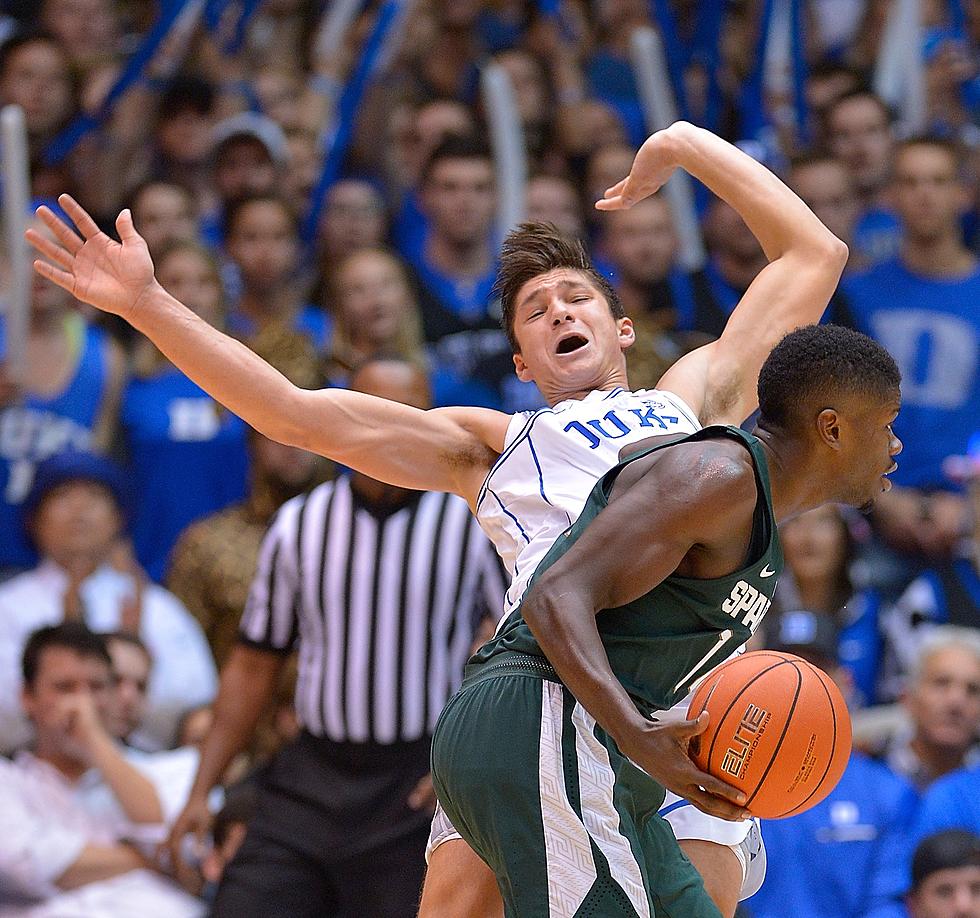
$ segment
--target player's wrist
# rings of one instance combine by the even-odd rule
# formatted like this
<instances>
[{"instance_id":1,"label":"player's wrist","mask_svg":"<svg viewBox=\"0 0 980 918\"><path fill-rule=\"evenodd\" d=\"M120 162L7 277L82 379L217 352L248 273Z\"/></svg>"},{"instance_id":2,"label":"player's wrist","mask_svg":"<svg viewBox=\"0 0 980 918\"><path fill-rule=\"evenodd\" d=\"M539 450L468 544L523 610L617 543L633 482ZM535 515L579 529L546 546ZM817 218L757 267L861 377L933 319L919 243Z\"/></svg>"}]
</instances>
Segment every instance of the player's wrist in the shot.
<instances>
[{"instance_id":1,"label":"player's wrist","mask_svg":"<svg viewBox=\"0 0 980 918\"><path fill-rule=\"evenodd\" d=\"M136 292L127 316L124 316L135 326L140 319L161 308L162 299L170 296L153 276L147 284L140 290Z\"/></svg>"},{"instance_id":2,"label":"player's wrist","mask_svg":"<svg viewBox=\"0 0 980 918\"><path fill-rule=\"evenodd\" d=\"M656 134L659 145L669 164L679 168L683 166L684 151L689 145L692 138L692 133L700 130L690 123L685 121L676 121Z\"/></svg>"},{"instance_id":3,"label":"player's wrist","mask_svg":"<svg viewBox=\"0 0 980 918\"><path fill-rule=\"evenodd\" d=\"M619 726L615 733L611 733L612 737L623 754L634 761L640 755L644 745L644 738L651 732L656 730L658 725L636 712L634 716L619 718Z\"/></svg>"}]
</instances>

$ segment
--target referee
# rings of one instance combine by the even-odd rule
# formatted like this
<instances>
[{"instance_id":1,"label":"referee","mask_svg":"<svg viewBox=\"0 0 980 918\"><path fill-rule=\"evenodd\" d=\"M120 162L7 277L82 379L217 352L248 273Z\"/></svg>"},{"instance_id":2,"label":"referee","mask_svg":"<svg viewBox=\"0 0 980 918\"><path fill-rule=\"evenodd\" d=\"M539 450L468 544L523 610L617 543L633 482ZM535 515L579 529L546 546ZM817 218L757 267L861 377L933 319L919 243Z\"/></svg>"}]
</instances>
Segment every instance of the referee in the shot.
<instances>
[{"instance_id":1,"label":"referee","mask_svg":"<svg viewBox=\"0 0 980 918\"><path fill-rule=\"evenodd\" d=\"M175 865L185 833L204 834L208 820L207 797L233 757L245 748L288 654L298 645L298 677L294 703L303 732L274 758L261 777L257 812L239 852L226 869L215 900L213 916L392 918L415 916L424 870L424 852L434 798L428 778L430 735L440 711L458 685L480 620L501 610L505 583L495 553L460 498L449 494L400 490L356 473L325 484L284 504L275 518L260 551L258 571L241 621L239 640L222 672L213 728L205 743L192 793L170 836ZM375 358L353 374L351 389L428 409L429 387L421 371L403 362Z\"/></svg>"}]
</instances>

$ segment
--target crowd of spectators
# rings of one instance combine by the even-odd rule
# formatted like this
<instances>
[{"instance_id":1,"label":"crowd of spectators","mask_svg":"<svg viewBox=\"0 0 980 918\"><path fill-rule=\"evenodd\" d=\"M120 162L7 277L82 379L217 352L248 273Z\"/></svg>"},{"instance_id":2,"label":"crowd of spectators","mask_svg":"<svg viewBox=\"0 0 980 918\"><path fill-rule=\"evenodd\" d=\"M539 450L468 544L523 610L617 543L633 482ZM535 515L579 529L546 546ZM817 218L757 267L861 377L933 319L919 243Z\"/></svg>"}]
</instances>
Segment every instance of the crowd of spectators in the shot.
<instances>
[{"instance_id":1,"label":"crowd of spectators","mask_svg":"<svg viewBox=\"0 0 980 918\"><path fill-rule=\"evenodd\" d=\"M723 201L696 198L707 257L698 267L681 264L677 217L662 192L628 210L601 215L591 204L626 173L647 130L629 56L629 35L663 6L682 42L691 43L684 83L688 114L767 162L850 248L850 260L825 319L858 328L887 346L902 370L903 407L894 427L904 445L893 487L866 516L825 506L783 526L786 570L756 644L806 655L833 674L852 707L856 750L842 782L823 804L796 818L765 826L770 879L741 909L747 917L980 917L980 3L924 0L925 122L911 127L871 88L888 2L816 0L805 5L805 118L793 120L792 75L766 83L762 128L753 99L763 2L726 2L713 49L698 38L706 3L562 0L557 6L509 0L419 0L363 100L340 177L327 189L312 234L305 233L333 119L380 4L369 3L332 53L316 39L324 0L228 4L223 23L184 14L134 84L107 110L104 99L162 5L112 0L44 0L8 4L0 20L0 103L24 109L35 203L69 191L110 231L117 211L129 206L164 287L203 318L245 342L301 387L344 386L371 360L397 366L424 403L528 410L544 404L535 387L516 378L493 287L499 248L497 177L479 75L492 62L513 85L527 156L526 215L583 240L635 320L638 342L627 356L632 387L651 388L678 356L715 337L767 258L737 213ZM297 668L287 654L300 643L300 693L319 640L296 619L260 637L239 634L241 613L271 591L268 528L280 506L339 507L328 482L347 471L264 438L211 399L151 344L34 275L23 376L0 361L0 746L0 792L5 829L0 838L0 914L189 915L202 913L245 834L269 757L312 727L291 705ZM237 660L231 678L261 687L214 780L194 783L201 748L228 720L228 706L214 711L219 669ZM210 846L172 859L158 847L190 796L218 811ZM360 483L351 499L381 527L409 499ZM65 152L53 153L65 128L87 114L91 127ZM467 606L447 659L480 628ZM424 722L374 745L425 738ZM231 39L239 7L250 12L239 43ZM457 677L441 672L433 703ZM430 796L415 788L412 810L426 807ZM419 819L405 818L417 845Z\"/></svg>"}]
</instances>

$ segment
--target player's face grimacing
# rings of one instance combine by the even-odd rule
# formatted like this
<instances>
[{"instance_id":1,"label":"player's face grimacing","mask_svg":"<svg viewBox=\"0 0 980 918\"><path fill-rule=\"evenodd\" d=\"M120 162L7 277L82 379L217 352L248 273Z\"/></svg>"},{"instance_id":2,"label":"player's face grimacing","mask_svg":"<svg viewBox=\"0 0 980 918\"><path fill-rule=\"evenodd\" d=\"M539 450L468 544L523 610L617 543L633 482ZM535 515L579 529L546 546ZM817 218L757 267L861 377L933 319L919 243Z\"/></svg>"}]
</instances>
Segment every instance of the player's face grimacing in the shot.
<instances>
[{"instance_id":1,"label":"player's face grimacing","mask_svg":"<svg viewBox=\"0 0 980 918\"><path fill-rule=\"evenodd\" d=\"M632 322L627 318L614 319L605 297L581 271L561 267L534 278L521 287L515 300L514 331L521 350L513 356L517 374L522 381L534 381L545 397L553 403L557 397L625 382L625 358L623 353L635 340Z\"/></svg>"}]
</instances>

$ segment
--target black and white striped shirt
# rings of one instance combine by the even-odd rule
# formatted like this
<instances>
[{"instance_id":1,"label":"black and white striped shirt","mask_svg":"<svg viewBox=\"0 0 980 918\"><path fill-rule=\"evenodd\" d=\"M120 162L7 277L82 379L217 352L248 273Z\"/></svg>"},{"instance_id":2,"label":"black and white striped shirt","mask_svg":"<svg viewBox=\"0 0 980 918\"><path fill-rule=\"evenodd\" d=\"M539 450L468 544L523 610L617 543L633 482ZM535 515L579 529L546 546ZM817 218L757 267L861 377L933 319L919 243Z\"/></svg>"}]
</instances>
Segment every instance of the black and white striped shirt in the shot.
<instances>
[{"instance_id":1,"label":"black and white striped shirt","mask_svg":"<svg viewBox=\"0 0 980 918\"><path fill-rule=\"evenodd\" d=\"M505 577L493 548L459 496L426 491L384 516L357 497L347 475L287 502L278 513L261 547L257 573L241 620L240 639L250 647L288 653L298 639L298 675L295 704L299 721L310 733L340 742L409 742L430 734L440 711L461 680L478 622L486 615L501 616Z\"/></svg>"}]
</instances>

